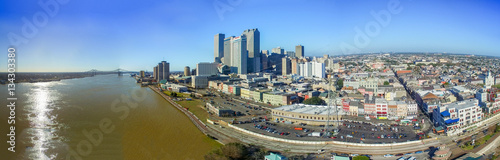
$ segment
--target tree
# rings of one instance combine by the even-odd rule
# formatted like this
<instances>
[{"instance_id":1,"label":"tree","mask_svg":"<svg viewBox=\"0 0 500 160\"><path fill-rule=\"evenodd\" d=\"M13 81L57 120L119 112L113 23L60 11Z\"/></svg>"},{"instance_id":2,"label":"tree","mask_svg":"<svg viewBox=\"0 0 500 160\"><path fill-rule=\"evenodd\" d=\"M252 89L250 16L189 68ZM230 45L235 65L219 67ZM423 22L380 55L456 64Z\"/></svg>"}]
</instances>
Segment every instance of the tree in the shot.
<instances>
[{"instance_id":1,"label":"tree","mask_svg":"<svg viewBox=\"0 0 500 160\"><path fill-rule=\"evenodd\" d=\"M353 160L369 160L369 157L363 156L356 156L351 159Z\"/></svg>"},{"instance_id":2,"label":"tree","mask_svg":"<svg viewBox=\"0 0 500 160\"><path fill-rule=\"evenodd\" d=\"M175 92L171 92L171 96L173 97L177 97L177 93Z\"/></svg>"},{"instance_id":3,"label":"tree","mask_svg":"<svg viewBox=\"0 0 500 160\"><path fill-rule=\"evenodd\" d=\"M239 143L230 143L226 145L225 145L221 148L222 154L226 156L225 157L232 159L241 159L246 156L246 148L243 144Z\"/></svg>"},{"instance_id":4,"label":"tree","mask_svg":"<svg viewBox=\"0 0 500 160\"><path fill-rule=\"evenodd\" d=\"M326 104L325 101L318 97L313 97L309 98L302 102L305 104L314 105L324 105Z\"/></svg>"},{"instance_id":5,"label":"tree","mask_svg":"<svg viewBox=\"0 0 500 160\"><path fill-rule=\"evenodd\" d=\"M339 79L338 79L336 83L337 83L337 88L343 88L344 84L344 80L345 79L341 78Z\"/></svg>"},{"instance_id":6,"label":"tree","mask_svg":"<svg viewBox=\"0 0 500 160\"><path fill-rule=\"evenodd\" d=\"M389 85L391 84L387 81L384 81L384 85Z\"/></svg>"}]
</instances>

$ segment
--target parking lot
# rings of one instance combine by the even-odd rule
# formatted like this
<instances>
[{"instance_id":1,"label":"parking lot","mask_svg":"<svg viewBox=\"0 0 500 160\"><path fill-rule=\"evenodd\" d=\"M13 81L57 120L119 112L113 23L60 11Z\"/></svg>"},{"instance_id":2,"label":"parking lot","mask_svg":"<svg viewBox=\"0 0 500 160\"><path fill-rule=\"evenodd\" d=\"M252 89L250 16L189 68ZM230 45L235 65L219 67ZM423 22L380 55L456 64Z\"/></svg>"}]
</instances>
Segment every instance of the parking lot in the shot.
<instances>
[{"instance_id":1,"label":"parking lot","mask_svg":"<svg viewBox=\"0 0 500 160\"><path fill-rule=\"evenodd\" d=\"M400 142L404 142L418 139L417 135L412 128L408 126L388 125L373 125L368 123L348 122L343 122L338 128L331 126L328 130L332 132L330 136L325 136L326 132L324 126L311 126L307 125L278 123L270 121L265 121L265 119L257 117L253 119L239 119L233 123L237 126L261 134L276 137L297 140L315 141L324 140L331 140L356 143L362 143L379 144Z\"/></svg>"}]
</instances>

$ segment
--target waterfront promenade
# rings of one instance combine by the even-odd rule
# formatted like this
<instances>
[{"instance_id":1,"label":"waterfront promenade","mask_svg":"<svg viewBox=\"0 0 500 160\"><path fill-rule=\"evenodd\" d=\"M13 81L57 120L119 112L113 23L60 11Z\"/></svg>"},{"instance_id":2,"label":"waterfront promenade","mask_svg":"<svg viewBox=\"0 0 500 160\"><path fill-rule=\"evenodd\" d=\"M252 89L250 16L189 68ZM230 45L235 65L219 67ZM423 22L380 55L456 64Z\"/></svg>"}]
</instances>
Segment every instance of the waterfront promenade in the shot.
<instances>
[{"instance_id":1,"label":"waterfront promenade","mask_svg":"<svg viewBox=\"0 0 500 160\"><path fill-rule=\"evenodd\" d=\"M226 136L207 127L208 126L204 123L197 117L191 112L186 109L185 108L174 101L168 96L163 93L162 93L160 89L154 86L149 86L149 88L157 93L173 106L186 115L201 132L208 136L212 136L218 140L215 140L222 144L226 144L235 141L230 138L231 137Z\"/></svg>"}]
</instances>

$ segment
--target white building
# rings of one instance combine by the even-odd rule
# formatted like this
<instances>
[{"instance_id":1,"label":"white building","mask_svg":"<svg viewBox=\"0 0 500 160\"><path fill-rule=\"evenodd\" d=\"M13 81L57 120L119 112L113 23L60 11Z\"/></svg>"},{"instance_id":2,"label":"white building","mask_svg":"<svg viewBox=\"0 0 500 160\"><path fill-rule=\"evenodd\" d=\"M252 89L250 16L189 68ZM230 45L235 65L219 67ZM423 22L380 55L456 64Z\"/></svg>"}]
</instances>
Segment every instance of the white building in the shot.
<instances>
[{"instance_id":1,"label":"white building","mask_svg":"<svg viewBox=\"0 0 500 160\"><path fill-rule=\"evenodd\" d=\"M481 108L479 107L478 100L476 99L467 99L469 100L460 101L456 102L446 105L445 106L449 112L451 117L458 117L459 119L459 127L462 126L476 122L480 121L483 117L483 114Z\"/></svg>"},{"instance_id":2,"label":"white building","mask_svg":"<svg viewBox=\"0 0 500 160\"><path fill-rule=\"evenodd\" d=\"M233 67L237 67L237 73L240 74L246 74L247 72L247 60L248 56L247 49L247 44L246 37L245 35L241 35L243 36L233 38L231 41L232 46L231 47L231 63Z\"/></svg>"},{"instance_id":3,"label":"white building","mask_svg":"<svg viewBox=\"0 0 500 160\"><path fill-rule=\"evenodd\" d=\"M487 76L485 77L484 82L485 86L483 86L487 88L487 89L491 88L491 86L495 84L495 77L492 76L490 71L489 71Z\"/></svg>"},{"instance_id":4,"label":"white building","mask_svg":"<svg viewBox=\"0 0 500 160\"><path fill-rule=\"evenodd\" d=\"M192 76L192 87L195 88L207 88L208 86L208 76Z\"/></svg>"},{"instance_id":5,"label":"white building","mask_svg":"<svg viewBox=\"0 0 500 160\"><path fill-rule=\"evenodd\" d=\"M416 102L414 101L407 101L409 102L405 102L407 103L407 107L408 111L407 114L408 118L414 118L410 116L416 116L418 113L418 106Z\"/></svg>"},{"instance_id":6,"label":"white building","mask_svg":"<svg viewBox=\"0 0 500 160\"><path fill-rule=\"evenodd\" d=\"M299 75L301 76L308 77L325 78L325 67L324 63L312 62L305 62L307 63L299 64Z\"/></svg>"},{"instance_id":7,"label":"white building","mask_svg":"<svg viewBox=\"0 0 500 160\"><path fill-rule=\"evenodd\" d=\"M206 76L217 75L219 73L218 66L220 64L216 63L202 62L197 64L196 75L197 76Z\"/></svg>"}]
</instances>

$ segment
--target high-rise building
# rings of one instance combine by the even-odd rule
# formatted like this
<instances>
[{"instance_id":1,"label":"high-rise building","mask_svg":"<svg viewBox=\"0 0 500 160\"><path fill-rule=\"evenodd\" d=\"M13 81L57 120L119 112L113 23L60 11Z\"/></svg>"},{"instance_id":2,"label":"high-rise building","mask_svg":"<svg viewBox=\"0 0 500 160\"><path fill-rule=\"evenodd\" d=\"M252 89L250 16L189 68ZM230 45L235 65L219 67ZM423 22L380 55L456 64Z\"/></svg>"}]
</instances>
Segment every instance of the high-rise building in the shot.
<instances>
[{"instance_id":1,"label":"high-rise building","mask_svg":"<svg viewBox=\"0 0 500 160\"><path fill-rule=\"evenodd\" d=\"M260 58L262 66L261 70L265 70L269 69L268 62L268 57L267 50L265 50L266 52L264 53L263 51Z\"/></svg>"},{"instance_id":2,"label":"high-rise building","mask_svg":"<svg viewBox=\"0 0 500 160\"><path fill-rule=\"evenodd\" d=\"M214 36L214 62L221 63L221 58L224 57L224 43L225 35L221 33L219 33Z\"/></svg>"},{"instance_id":3,"label":"high-rise building","mask_svg":"<svg viewBox=\"0 0 500 160\"><path fill-rule=\"evenodd\" d=\"M272 51L272 53L280 54L284 54L284 49L280 48L282 47L276 47L278 48L273 48Z\"/></svg>"},{"instance_id":4,"label":"high-rise building","mask_svg":"<svg viewBox=\"0 0 500 160\"><path fill-rule=\"evenodd\" d=\"M217 75L219 73L218 66L220 64L216 63L202 62L197 64L196 75L197 76L206 76Z\"/></svg>"},{"instance_id":5,"label":"high-rise building","mask_svg":"<svg viewBox=\"0 0 500 160\"><path fill-rule=\"evenodd\" d=\"M294 51L284 51L284 54L289 57L295 57L296 56Z\"/></svg>"},{"instance_id":6,"label":"high-rise building","mask_svg":"<svg viewBox=\"0 0 500 160\"><path fill-rule=\"evenodd\" d=\"M256 28L254 29L248 29L243 32L243 35L245 35L247 40L247 45L246 47L248 52L247 65L247 72L249 73L260 72L261 68L260 59L260 34L259 30Z\"/></svg>"},{"instance_id":7,"label":"high-rise building","mask_svg":"<svg viewBox=\"0 0 500 160\"><path fill-rule=\"evenodd\" d=\"M325 78L325 67L324 63L312 62L304 62L306 63L299 64L299 73L301 76L308 77Z\"/></svg>"},{"instance_id":8,"label":"high-rise building","mask_svg":"<svg viewBox=\"0 0 500 160\"><path fill-rule=\"evenodd\" d=\"M293 58L289 61L291 61L291 74L299 74L298 68L299 68L298 60L297 58Z\"/></svg>"},{"instance_id":9,"label":"high-rise building","mask_svg":"<svg viewBox=\"0 0 500 160\"><path fill-rule=\"evenodd\" d=\"M153 75L154 79L157 79L158 75L158 66L155 66L153 70Z\"/></svg>"},{"instance_id":10,"label":"high-rise building","mask_svg":"<svg viewBox=\"0 0 500 160\"><path fill-rule=\"evenodd\" d=\"M237 69L237 73L240 74L247 74L247 61L248 55L246 47L247 45L247 40L245 35L241 35L240 37L236 37L232 38L231 43L231 66L236 67Z\"/></svg>"},{"instance_id":11,"label":"high-rise building","mask_svg":"<svg viewBox=\"0 0 500 160\"><path fill-rule=\"evenodd\" d=\"M224 55L223 54L224 60L222 63L229 66L232 66L231 62L232 60L231 54L232 50L232 41L234 38L234 36L230 36L232 37L225 38L224 41L224 47L223 51Z\"/></svg>"},{"instance_id":12,"label":"high-rise building","mask_svg":"<svg viewBox=\"0 0 500 160\"><path fill-rule=\"evenodd\" d=\"M196 68L195 68L191 70L191 75L196 75L197 71L196 72Z\"/></svg>"},{"instance_id":13,"label":"high-rise building","mask_svg":"<svg viewBox=\"0 0 500 160\"><path fill-rule=\"evenodd\" d=\"M191 76L191 71L189 66L186 66L184 69L184 76Z\"/></svg>"},{"instance_id":14,"label":"high-rise building","mask_svg":"<svg viewBox=\"0 0 500 160\"><path fill-rule=\"evenodd\" d=\"M166 61L162 61L158 64L157 68L159 69L157 69L158 73L157 72L157 77L154 78L156 78L158 82L165 79L168 80L169 78L169 63L166 62Z\"/></svg>"},{"instance_id":15,"label":"high-rise building","mask_svg":"<svg viewBox=\"0 0 500 160\"><path fill-rule=\"evenodd\" d=\"M295 48L295 57L301 58L304 57L304 46L300 45L297 45Z\"/></svg>"},{"instance_id":16,"label":"high-rise building","mask_svg":"<svg viewBox=\"0 0 500 160\"><path fill-rule=\"evenodd\" d=\"M140 73L140 77L143 78L145 77L145 71L141 70Z\"/></svg>"},{"instance_id":17,"label":"high-rise building","mask_svg":"<svg viewBox=\"0 0 500 160\"><path fill-rule=\"evenodd\" d=\"M282 75L289 75L291 72L291 63L289 58L285 57L283 58L282 59Z\"/></svg>"}]
</instances>

